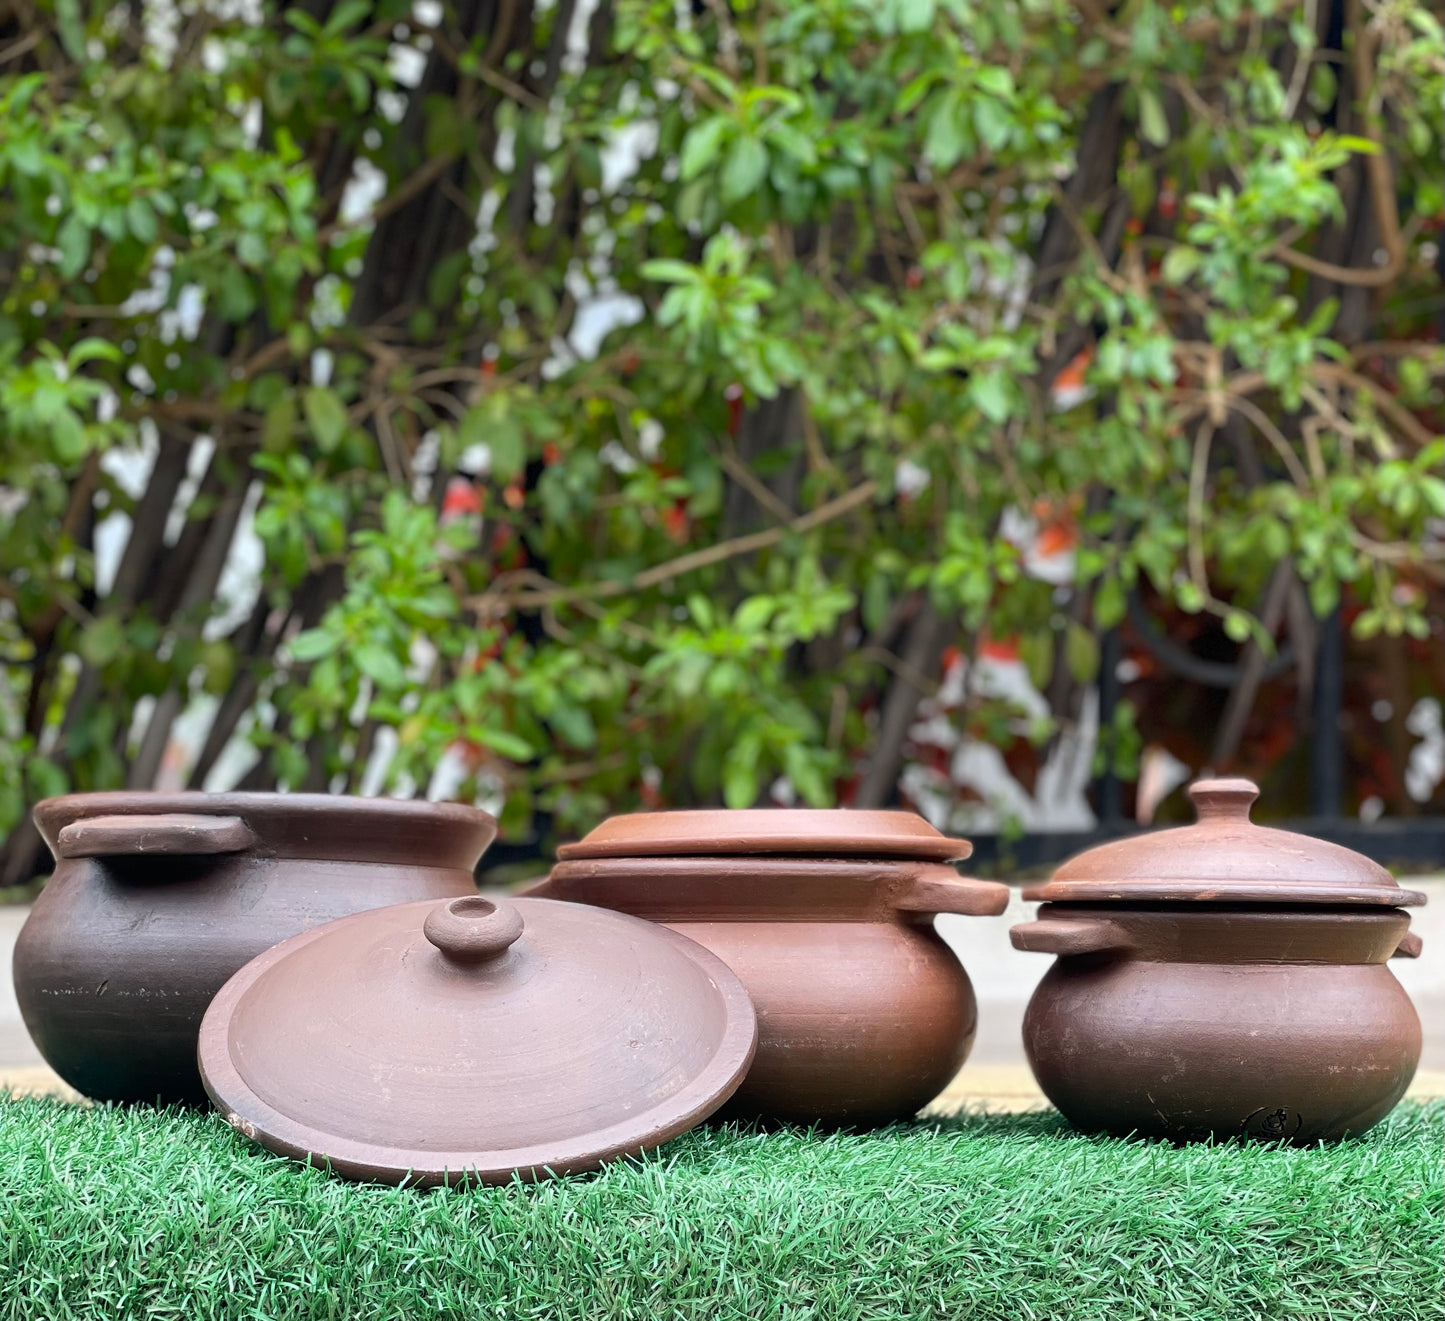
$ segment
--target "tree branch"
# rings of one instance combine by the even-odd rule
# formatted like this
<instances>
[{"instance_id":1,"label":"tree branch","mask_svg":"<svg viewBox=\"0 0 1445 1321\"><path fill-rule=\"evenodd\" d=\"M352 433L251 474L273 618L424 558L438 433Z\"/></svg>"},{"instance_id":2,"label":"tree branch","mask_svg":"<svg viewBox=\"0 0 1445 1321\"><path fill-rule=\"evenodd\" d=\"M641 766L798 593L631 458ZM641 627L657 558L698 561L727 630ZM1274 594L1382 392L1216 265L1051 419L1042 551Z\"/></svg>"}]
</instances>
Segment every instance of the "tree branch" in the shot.
<instances>
[{"instance_id":1,"label":"tree branch","mask_svg":"<svg viewBox=\"0 0 1445 1321\"><path fill-rule=\"evenodd\" d=\"M606 599L655 586L672 578L773 546L791 534L801 534L832 521L871 499L878 489L876 481L869 479L846 493L783 526L731 539L668 561L639 573L627 582L602 581L575 588L557 584L545 589L514 594L488 592L468 600L468 606L481 612L495 614L498 606L514 609L536 608L550 603L583 599Z\"/></svg>"}]
</instances>

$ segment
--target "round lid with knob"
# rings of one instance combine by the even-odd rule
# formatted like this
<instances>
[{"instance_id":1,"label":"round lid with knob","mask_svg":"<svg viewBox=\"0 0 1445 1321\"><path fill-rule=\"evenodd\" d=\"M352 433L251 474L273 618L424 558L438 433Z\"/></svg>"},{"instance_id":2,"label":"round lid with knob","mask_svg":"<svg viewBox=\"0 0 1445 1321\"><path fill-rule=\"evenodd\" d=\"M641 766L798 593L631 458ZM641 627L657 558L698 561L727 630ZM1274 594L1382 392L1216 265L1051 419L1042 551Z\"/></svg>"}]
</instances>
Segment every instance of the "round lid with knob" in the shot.
<instances>
[{"instance_id":1,"label":"round lid with knob","mask_svg":"<svg viewBox=\"0 0 1445 1321\"><path fill-rule=\"evenodd\" d=\"M617 912L545 899L494 900L472 896L377 909L329 922L283 942L249 962L217 994L202 1023L197 1057L208 1093L234 1128L272 1150L354 1177L392 1183L493 1182L586 1170L660 1144L699 1123L734 1092L751 1062L757 1036L753 1006L738 979L711 952L671 930Z\"/></svg>"},{"instance_id":2,"label":"round lid with knob","mask_svg":"<svg viewBox=\"0 0 1445 1321\"><path fill-rule=\"evenodd\" d=\"M1251 806L1260 794L1256 785L1247 779L1206 779L1188 787L1198 818L1195 824L1117 840L1083 852L1060 866L1048 882L1023 889L1025 900L1076 902L1190 902L1410 906L1426 902L1423 893L1402 889L1387 870L1362 855L1341 846L1298 833L1255 825L1250 818Z\"/></svg>"}]
</instances>

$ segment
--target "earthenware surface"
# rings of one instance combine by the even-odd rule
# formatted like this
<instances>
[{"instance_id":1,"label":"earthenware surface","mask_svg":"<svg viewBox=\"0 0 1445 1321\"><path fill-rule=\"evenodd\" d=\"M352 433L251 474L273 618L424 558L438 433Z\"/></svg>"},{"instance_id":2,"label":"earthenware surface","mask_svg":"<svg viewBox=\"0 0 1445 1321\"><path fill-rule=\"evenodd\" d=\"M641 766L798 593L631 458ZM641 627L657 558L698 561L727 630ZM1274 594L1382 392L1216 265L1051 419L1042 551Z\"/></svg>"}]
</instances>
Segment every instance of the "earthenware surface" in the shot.
<instances>
[{"instance_id":1,"label":"earthenware surface","mask_svg":"<svg viewBox=\"0 0 1445 1321\"><path fill-rule=\"evenodd\" d=\"M1024 1019L1024 1048L1041 1089L1079 1129L1182 1139L1242 1137L1308 1143L1362 1133L1386 1114L1405 1093L1420 1058L1419 1016L1385 960L1418 952L1407 936L1407 913L1366 906L1229 907L1191 903L1137 908L1125 905L1044 904L1037 919L1011 929L1015 947L1059 956L1033 994Z\"/></svg>"},{"instance_id":2,"label":"earthenware surface","mask_svg":"<svg viewBox=\"0 0 1445 1321\"><path fill-rule=\"evenodd\" d=\"M723 1114L843 1126L867 1126L909 1118L943 1089L964 1062L977 1030L977 1007L968 975L932 927L934 914L992 915L1004 911L1010 892L1002 884L963 878L948 864L900 859L737 855L568 860L557 863L548 878L529 892L605 906L660 922L708 947L740 977L758 1010L759 1042L755 1064Z\"/></svg>"},{"instance_id":3,"label":"earthenware surface","mask_svg":"<svg viewBox=\"0 0 1445 1321\"><path fill-rule=\"evenodd\" d=\"M1305 835L1256 825L1250 821L1250 807L1258 796L1258 787L1244 778L1197 781L1188 789L1199 819L1196 824L1119 840L1085 851L1062 865L1048 882L1023 889L1025 900L1096 902L1199 902L1408 906L1425 903L1424 894L1402 889L1387 870L1356 852Z\"/></svg>"},{"instance_id":4,"label":"earthenware surface","mask_svg":"<svg viewBox=\"0 0 1445 1321\"><path fill-rule=\"evenodd\" d=\"M700 1123L731 1095L752 1061L757 1031L753 1007L739 980L712 954L674 931L613 911L542 899L489 900L478 896L449 902L408 904L345 918L294 937L250 962L218 993L202 1025L198 1056L208 1092L233 1127L270 1149L355 1178L390 1183L496 1182L582 1171L658 1145Z\"/></svg>"},{"instance_id":5,"label":"earthenware surface","mask_svg":"<svg viewBox=\"0 0 1445 1321\"><path fill-rule=\"evenodd\" d=\"M946 861L966 858L972 851L968 841L945 837L920 816L913 812L840 809L795 809L687 810L621 815L607 819L582 840L558 847L558 859L694 855L791 854L831 857L867 857Z\"/></svg>"},{"instance_id":6,"label":"earthenware surface","mask_svg":"<svg viewBox=\"0 0 1445 1321\"><path fill-rule=\"evenodd\" d=\"M36 822L58 860L17 941L13 964L16 994L27 1028L49 1065L78 1091L99 1100L205 1102L195 1058L197 1032L206 1007L226 979L261 951L303 930L346 914L402 902L476 894L472 870L497 829L492 817L469 806L314 795L106 793L52 799L36 807Z\"/></svg>"}]
</instances>

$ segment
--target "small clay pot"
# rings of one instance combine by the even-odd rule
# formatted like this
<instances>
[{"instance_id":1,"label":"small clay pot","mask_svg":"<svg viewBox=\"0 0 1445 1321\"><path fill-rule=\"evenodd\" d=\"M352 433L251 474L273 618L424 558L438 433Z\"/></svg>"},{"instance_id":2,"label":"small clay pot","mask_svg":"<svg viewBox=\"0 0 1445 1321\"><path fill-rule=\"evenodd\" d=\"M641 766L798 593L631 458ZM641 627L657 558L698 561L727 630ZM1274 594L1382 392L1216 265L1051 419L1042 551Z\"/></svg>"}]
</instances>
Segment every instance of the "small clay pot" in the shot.
<instances>
[{"instance_id":1,"label":"small clay pot","mask_svg":"<svg viewBox=\"0 0 1445 1321\"><path fill-rule=\"evenodd\" d=\"M976 1032L977 1006L968 975L931 925L936 913L998 914L1008 903L1005 885L963 879L945 863L895 857L805 856L804 846L819 852L838 839L887 854L906 848L895 839L892 848L858 827L857 818L908 817L902 828L922 827L924 858L967 855L966 841L947 841L910 813L806 813L811 819L789 833L786 811L651 814L673 846L715 849L721 856L576 857L589 847L585 839L530 894L589 903L660 922L711 950L735 972L750 994L758 1016L758 1050L749 1074L720 1115L863 1127L909 1118L936 1096L962 1067ZM754 852L726 855L732 843L763 850L782 840L791 856ZM598 828L600 833L626 820L637 838L649 833L641 815Z\"/></svg>"},{"instance_id":2,"label":"small clay pot","mask_svg":"<svg viewBox=\"0 0 1445 1321\"><path fill-rule=\"evenodd\" d=\"M232 974L265 949L312 926L359 911L406 901L476 894L473 868L497 828L489 815L462 805L295 794L99 793L66 796L39 803L34 819L58 863L15 943L13 968L16 994L26 1026L48 1064L71 1086L96 1100L201 1102L206 1098L196 1064L197 1033L209 1001Z\"/></svg>"},{"instance_id":3,"label":"small clay pot","mask_svg":"<svg viewBox=\"0 0 1445 1321\"><path fill-rule=\"evenodd\" d=\"M1249 824L1248 808L1257 791L1246 781L1213 781L1193 786L1201 824L1105 846L1064 865L1049 884L1024 890L1025 899L1044 899L1036 920L1012 928L1015 947L1059 956L1031 998L1024 1021L1025 1050L1043 1092L1074 1125L1085 1130L1180 1139L1243 1137L1304 1143L1362 1133L1390 1111L1410 1085L1421 1051L1421 1028L1414 1006L1386 965L1390 957L1413 957L1421 947L1399 906L1425 902L1367 860L1333 845Z\"/></svg>"}]
</instances>

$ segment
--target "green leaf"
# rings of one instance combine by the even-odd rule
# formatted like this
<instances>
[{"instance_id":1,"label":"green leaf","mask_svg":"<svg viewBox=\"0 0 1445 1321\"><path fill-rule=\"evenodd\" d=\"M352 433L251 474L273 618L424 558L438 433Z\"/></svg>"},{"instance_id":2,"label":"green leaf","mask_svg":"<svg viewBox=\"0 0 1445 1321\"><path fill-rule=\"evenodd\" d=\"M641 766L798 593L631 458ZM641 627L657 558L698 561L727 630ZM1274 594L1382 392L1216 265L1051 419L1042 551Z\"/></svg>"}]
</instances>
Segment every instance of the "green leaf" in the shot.
<instances>
[{"instance_id":1,"label":"green leaf","mask_svg":"<svg viewBox=\"0 0 1445 1321\"><path fill-rule=\"evenodd\" d=\"M734 743L724 758L723 777L724 802L730 809L751 808L757 799L760 779L758 763L761 755L761 743L755 734L745 734Z\"/></svg>"},{"instance_id":2,"label":"green leaf","mask_svg":"<svg viewBox=\"0 0 1445 1321\"><path fill-rule=\"evenodd\" d=\"M77 643L77 650L85 662L96 668L102 667L119 654L125 642L124 628L120 619L117 615L105 615L86 626Z\"/></svg>"},{"instance_id":3,"label":"green leaf","mask_svg":"<svg viewBox=\"0 0 1445 1321\"><path fill-rule=\"evenodd\" d=\"M921 103L938 80L938 73L934 70L925 70L905 85L894 103L894 113L899 116L906 116Z\"/></svg>"},{"instance_id":4,"label":"green leaf","mask_svg":"<svg viewBox=\"0 0 1445 1321\"><path fill-rule=\"evenodd\" d=\"M1205 602L1205 596L1203 592L1193 581L1186 580L1181 582L1176 586L1175 593L1176 599L1181 608L1188 613L1194 614L1203 609Z\"/></svg>"},{"instance_id":5,"label":"green leaf","mask_svg":"<svg viewBox=\"0 0 1445 1321\"><path fill-rule=\"evenodd\" d=\"M1195 248L1179 245L1170 249L1163 260L1161 271L1164 281L1168 284L1177 286L1183 283L1198 270L1202 263L1202 256Z\"/></svg>"},{"instance_id":6,"label":"green leaf","mask_svg":"<svg viewBox=\"0 0 1445 1321\"><path fill-rule=\"evenodd\" d=\"M796 790L809 805L815 807L826 807L831 805L832 797L819 765L805 744L799 741L789 743L784 750L784 770Z\"/></svg>"},{"instance_id":7,"label":"green leaf","mask_svg":"<svg viewBox=\"0 0 1445 1321\"><path fill-rule=\"evenodd\" d=\"M643 262L639 269L640 274L647 279L660 282L675 284L693 283L699 278L696 268L685 262L672 259L653 259Z\"/></svg>"},{"instance_id":8,"label":"green leaf","mask_svg":"<svg viewBox=\"0 0 1445 1321\"><path fill-rule=\"evenodd\" d=\"M299 633L288 645L287 649L292 660L303 663L313 661L329 655L336 651L340 644L340 638L328 629L322 628L312 628Z\"/></svg>"},{"instance_id":9,"label":"green leaf","mask_svg":"<svg viewBox=\"0 0 1445 1321\"><path fill-rule=\"evenodd\" d=\"M344 690L342 685L340 664L336 655L332 654L319 660L309 674L309 687L327 702L338 703L344 696Z\"/></svg>"},{"instance_id":10,"label":"green leaf","mask_svg":"<svg viewBox=\"0 0 1445 1321\"><path fill-rule=\"evenodd\" d=\"M716 617L712 604L708 598L699 593L691 593L687 600L688 611L701 630L710 631L716 626Z\"/></svg>"},{"instance_id":11,"label":"green leaf","mask_svg":"<svg viewBox=\"0 0 1445 1321\"><path fill-rule=\"evenodd\" d=\"M70 406L61 406L50 423L53 447L56 456L62 463L71 464L80 460L89 452L90 442L81 419Z\"/></svg>"},{"instance_id":12,"label":"green leaf","mask_svg":"<svg viewBox=\"0 0 1445 1321\"><path fill-rule=\"evenodd\" d=\"M811 138L794 126L784 123L776 123L769 128L767 135L768 141L803 166L810 167L816 165L818 158L816 146Z\"/></svg>"},{"instance_id":13,"label":"green leaf","mask_svg":"<svg viewBox=\"0 0 1445 1321\"><path fill-rule=\"evenodd\" d=\"M596 745L597 737L595 725L588 711L583 707L564 702L558 701L546 717L548 723L567 744L579 749L589 749Z\"/></svg>"},{"instance_id":14,"label":"green leaf","mask_svg":"<svg viewBox=\"0 0 1445 1321\"><path fill-rule=\"evenodd\" d=\"M531 744L519 736L508 731L489 727L468 729L469 736L506 758L519 762L531 761L535 754Z\"/></svg>"},{"instance_id":15,"label":"green leaf","mask_svg":"<svg viewBox=\"0 0 1445 1321\"><path fill-rule=\"evenodd\" d=\"M1071 676L1081 685L1091 683L1097 674L1100 654L1098 643L1092 632L1076 621L1069 621L1065 639L1065 657Z\"/></svg>"},{"instance_id":16,"label":"green leaf","mask_svg":"<svg viewBox=\"0 0 1445 1321\"><path fill-rule=\"evenodd\" d=\"M290 447L297 418L294 394L285 393L276 397L265 410L263 418L262 443L265 449L271 451L281 451Z\"/></svg>"},{"instance_id":17,"label":"green leaf","mask_svg":"<svg viewBox=\"0 0 1445 1321\"><path fill-rule=\"evenodd\" d=\"M730 145L720 175L720 189L724 202L734 202L750 194L763 182L768 166L768 152L762 141L750 136L739 136Z\"/></svg>"},{"instance_id":18,"label":"green leaf","mask_svg":"<svg viewBox=\"0 0 1445 1321\"><path fill-rule=\"evenodd\" d=\"M992 422L1001 423L1007 420L1011 414L1013 401L1013 390L1007 374L1003 370L995 368L979 373L973 373L968 386L969 397Z\"/></svg>"},{"instance_id":19,"label":"green leaf","mask_svg":"<svg viewBox=\"0 0 1445 1321\"><path fill-rule=\"evenodd\" d=\"M127 203L126 210L127 225L132 235L142 243L148 245L154 242L158 235L158 226L155 212L148 201L140 197L134 197Z\"/></svg>"},{"instance_id":20,"label":"green leaf","mask_svg":"<svg viewBox=\"0 0 1445 1321\"><path fill-rule=\"evenodd\" d=\"M356 24L369 17L375 7L370 0L345 0L329 14L324 29L326 35L334 36L344 32Z\"/></svg>"},{"instance_id":21,"label":"green leaf","mask_svg":"<svg viewBox=\"0 0 1445 1321\"><path fill-rule=\"evenodd\" d=\"M91 245L91 233L89 228L77 214L72 212L60 226L56 239L56 246L62 255L58 270L65 279L73 279L83 270L89 257Z\"/></svg>"},{"instance_id":22,"label":"green leaf","mask_svg":"<svg viewBox=\"0 0 1445 1321\"><path fill-rule=\"evenodd\" d=\"M777 601L773 596L761 595L748 598L739 605L734 616L734 626L745 635L752 635L761 631L772 617L777 607ZM885 591L887 587L886 580L874 579L883 583Z\"/></svg>"},{"instance_id":23,"label":"green leaf","mask_svg":"<svg viewBox=\"0 0 1445 1321\"><path fill-rule=\"evenodd\" d=\"M1167 144L1170 139L1169 124L1161 102L1157 94L1152 88L1142 87L1138 89L1139 119L1141 133L1145 140L1154 146L1161 147Z\"/></svg>"},{"instance_id":24,"label":"green leaf","mask_svg":"<svg viewBox=\"0 0 1445 1321\"><path fill-rule=\"evenodd\" d=\"M1052 676L1055 650L1053 634L1048 632L1027 633L1019 639L1020 657L1024 664L1031 684L1041 692L1048 684Z\"/></svg>"},{"instance_id":25,"label":"green leaf","mask_svg":"<svg viewBox=\"0 0 1445 1321\"><path fill-rule=\"evenodd\" d=\"M1340 595L1338 582L1331 576L1321 576L1312 580L1308 586L1308 594L1313 612L1317 618L1324 618L1332 613L1339 602Z\"/></svg>"},{"instance_id":26,"label":"green leaf","mask_svg":"<svg viewBox=\"0 0 1445 1321\"><path fill-rule=\"evenodd\" d=\"M1006 108L998 101L990 97L979 96L973 101L973 116L975 128L983 144L992 152L996 152L1006 146L1011 136L1012 123Z\"/></svg>"},{"instance_id":27,"label":"green leaf","mask_svg":"<svg viewBox=\"0 0 1445 1321\"><path fill-rule=\"evenodd\" d=\"M404 666L391 648L377 642L365 642L356 648L354 654L356 663L360 670L382 689L399 689L407 686L407 678Z\"/></svg>"},{"instance_id":28,"label":"green leaf","mask_svg":"<svg viewBox=\"0 0 1445 1321\"><path fill-rule=\"evenodd\" d=\"M305 389L302 397L303 409L309 429L323 452L330 453L336 448L347 431L349 423L346 409L337 395L329 387L312 386Z\"/></svg>"},{"instance_id":29,"label":"green leaf","mask_svg":"<svg viewBox=\"0 0 1445 1321\"><path fill-rule=\"evenodd\" d=\"M218 296L218 309L223 319L233 323L243 321L250 317L256 306L256 298L251 281L242 268L229 262L222 268L219 278Z\"/></svg>"},{"instance_id":30,"label":"green leaf","mask_svg":"<svg viewBox=\"0 0 1445 1321\"><path fill-rule=\"evenodd\" d=\"M523 470L526 458L526 446L524 434L516 422L507 417L498 421L488 430L486 442L490 453L490 469L493 479L503 483L509 482Z\"/></svg>"},{"instance_id":31,"label":"green leaf","mask_svg":"<svg viewBox=\"0 0 1445 1321\"><path fill-rule=\"evenodd\" d=\"M58 796L70 791L70 781L63 767L53 762L39 758L31 758L26 765L27 776L35 799L39 799Z\"/></svg>"},{"instance_id":32,"label":"green leaf","mask_svg":"<svg viewBox=\"0 0 1445 1321\"><path fill-rule=\"evenodd\" d=\"M305 782L309 767L304 749L291 741L276 745L271 752L271 759L279 783L289 790Z\"/></svg>"},{"instance_id":33,"label":"green leaf","mask_svg":"<svg viewBox=\"0 0 1445 1321\"><path fill-rule=\"evenodd\" d=\"M1367 155L1377 155L1380 151L1379 145L1371 139L1353 135L1340 135L1332 139L1334 144L1350 152Z\"/></svg>"},{"instance_id":34,"label":"green leaf","mask_svg":"<svg viewBox=\"0 0 1445 1321\"><path fill-rule=\"evenodd\" d=\"M695 178L714 161L728 132L735 127L735 122L725 115L716 115L692 127L685 136L681 149L679 164L680 177L684 182Z\"/></svg>"},{"instance_id":35,"label":"green leaf","mask_svg":"<svg viewBox=\"0 0 1445 1321\"><path fill-rule=\"evenodd\" d=\"M1102 630L1110 629L1122 621L1126 612L1126 595L1122 584L1117 577L1111 575L1100 582L1095 592L1093 606L1094 621L1097 627Z\"/></svg>"},{"instance_id":36,"label":"green leaf","mask_svg":"<svg viewBox=\"0 0 1445 1321\"><path fill-rule=\"evenodd\" d=\"M84 338L72 346L66 356L67 365L73 372L90 361L107 361L113 363L121 363L124 359L124 355L118 345L104 339L92 336Z\"/></svg>"},{"instance_id":37,"label":"green leaf","mask_svg":"<svg viewBox=\"0 0 1445 1321\"><path fill-rule=\"evenodd\" d=\"M465 273L470 267L472 259L468 250L464 247L436 261L427 280L427 298L430 305L439 310L448 307L456 295L456 291Z\"/></svg>"},{"instance_id":38,"label":"green leaf","mask_svg":"<svg viewBox=\"0 0 1445 1321\"><path fill-rule=\"evenodd\" d=\"M936 11L937 0L896 0L896 18L897 30L902 33L914 33L927 31L933 23Z\"/></svg>"},{"instance_id":39,"label":"green leaf","mask_svg":"<svg viewBox=\"0 0 1445 1321\"><path fill-rule=\"evenodd\" d=\"M87 42L80 0L57 0L55 7L56 19L62 47L69 58L79 64L87 62Z\"/></svg>"},{"instance_id":40,"label":"green leaf","mask_svg":"<svg viewBox=\"0 0 1445 1321\"><path fill-rule=\"evenodd\" d=\"M979 69L976 78L978 89L1004 101L1013 99L1016 94L1015 82L1009 69L1003 65L988 65Z\"/></svg>"},{"instance_id":41,"label":"green leaf","mask_svg":"<svg viewBox=\"0 0 1445 1321\"><path fill-rule=\"evenodd\" d=\"M933 168L948 170L969 151L972 144L963 124L956 93L940 97L929 119L923 146L924 157Z\"/></svg>"}]
</instances>

